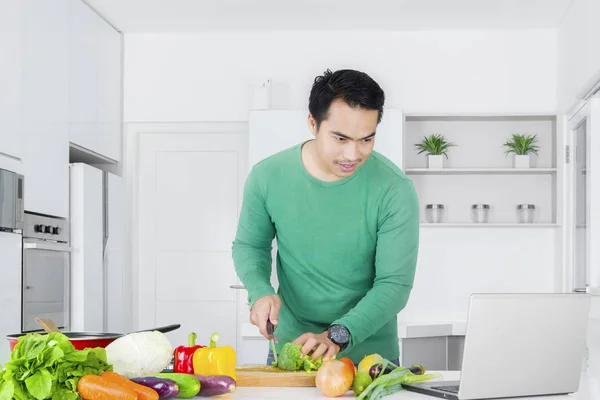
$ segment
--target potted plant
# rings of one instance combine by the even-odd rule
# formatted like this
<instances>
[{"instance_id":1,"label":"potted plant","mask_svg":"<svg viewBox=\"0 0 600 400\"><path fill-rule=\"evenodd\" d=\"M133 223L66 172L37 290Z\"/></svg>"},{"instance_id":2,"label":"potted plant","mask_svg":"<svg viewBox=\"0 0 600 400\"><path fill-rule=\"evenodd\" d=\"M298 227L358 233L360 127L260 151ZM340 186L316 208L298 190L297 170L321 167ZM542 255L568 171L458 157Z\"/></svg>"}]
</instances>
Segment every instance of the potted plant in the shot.
<instances>
[{"instance_id":1,"label":"potted plant","mask_svg":"<svg viewBox=\"0 0 600 400\"><path fill-rule=\"evenodd\" d=\"M537 139L537 134L531 135L513 134L512 139L507 141L504 146L508 148L505 153L506 153L507 157L509 153L514 153L514 168L530 168L530 153L538 155L539 146L536 145Z\"/></svg>"},{"instance_id":2,"label":"potted plant","mask_svg":"<svg viewBox=\"0 0 600 400\"><path fill-rule=\"evenodd\" d=\"M424 137L423 141L414 146L421 151L417 152L419 154L427 152L428 156L428 168L443 168L443 155L448 159L447 152L450 147L455 146L455 144L448 142L442 134L434 133L429 136Z\"/></svg>"}]
</instances>

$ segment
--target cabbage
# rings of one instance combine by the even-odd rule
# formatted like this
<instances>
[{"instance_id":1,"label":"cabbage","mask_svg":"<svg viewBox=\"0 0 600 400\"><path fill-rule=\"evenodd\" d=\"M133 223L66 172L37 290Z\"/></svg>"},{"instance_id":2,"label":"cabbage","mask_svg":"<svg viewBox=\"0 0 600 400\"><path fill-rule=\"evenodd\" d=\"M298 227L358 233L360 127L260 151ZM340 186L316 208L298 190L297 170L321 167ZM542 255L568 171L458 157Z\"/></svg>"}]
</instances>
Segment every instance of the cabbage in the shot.
<instances>
[{"instance_id":1,"label":"cabbage","mask_svg":"<svg viewBox=\"0 0 600 400\"><path fill-rule=\"evenodd\" d=\"M165 369L172 360L173 354L173 349L171 344L165 334L157 331L151 331L149 332L141 332L131 333L115 340L106 347L106 354L108 363L113 365L114 372L118 373L128 378L134 378L146 376L159 373Z\"/></svg>"}]
</instances>

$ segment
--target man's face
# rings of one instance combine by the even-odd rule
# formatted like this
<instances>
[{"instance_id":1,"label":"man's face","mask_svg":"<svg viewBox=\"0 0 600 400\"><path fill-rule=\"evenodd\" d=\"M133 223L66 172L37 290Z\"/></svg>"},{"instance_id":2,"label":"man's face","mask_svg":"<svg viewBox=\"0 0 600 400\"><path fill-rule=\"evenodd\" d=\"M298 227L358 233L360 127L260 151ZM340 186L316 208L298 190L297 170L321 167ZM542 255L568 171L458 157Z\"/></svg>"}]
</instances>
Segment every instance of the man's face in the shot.
<instances>
[{"instance_id":1,"label":"man's face","mask_svg":"<svg viewBox=\"0 0 600 400\"><path fill-rule=\"evenodd\" d=\"M309 126L316 139L315 144L320 163L332 177L342 179L350 176L367 160L374 146L374 136L376 131L378 116L378 111L351 107L341 100L336 100L330 106L327 119L323 120L317 132L316 123L313 117L309 114Z\"/></svg>"}]
</instances>

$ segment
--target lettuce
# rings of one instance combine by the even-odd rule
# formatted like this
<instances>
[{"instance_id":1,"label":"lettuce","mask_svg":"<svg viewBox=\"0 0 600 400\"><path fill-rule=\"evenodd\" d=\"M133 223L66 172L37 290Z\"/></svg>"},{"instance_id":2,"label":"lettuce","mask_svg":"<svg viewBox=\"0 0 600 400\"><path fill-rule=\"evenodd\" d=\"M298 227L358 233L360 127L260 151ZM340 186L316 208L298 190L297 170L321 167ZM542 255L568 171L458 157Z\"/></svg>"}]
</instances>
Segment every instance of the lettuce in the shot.
<instances>
[{"instance_id":1,"label":"lettuce","mask_svg":"<svg viewBox=\"0 0 600 400\"><path fill-rule=\"evenodd\" d=\"M31 333L21 337L10 356L10 360L5 365L5 370L0 371L0 400L41 400L46 399L59 400L76 400L80 398L77 392L77 383L82 376L90 374L99 375L106 371L112 371L112 366L107 363L105 348L89 348L82 350L75 350L68 337L60 333L41 334Z\"/></svg>"}]
</instances>

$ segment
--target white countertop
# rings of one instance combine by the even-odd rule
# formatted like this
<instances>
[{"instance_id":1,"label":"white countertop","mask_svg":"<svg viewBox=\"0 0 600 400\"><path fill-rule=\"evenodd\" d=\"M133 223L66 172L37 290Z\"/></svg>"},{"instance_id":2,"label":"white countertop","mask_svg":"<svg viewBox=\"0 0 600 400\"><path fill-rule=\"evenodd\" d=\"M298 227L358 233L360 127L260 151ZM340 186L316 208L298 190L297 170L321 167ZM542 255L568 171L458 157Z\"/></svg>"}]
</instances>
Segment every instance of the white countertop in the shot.
<instances>
[{"instance_id":1,"label":"white countertop","mask_svg":"<svg viewBox=\"0 0 600 400\"><path fill-rule=\"evenodd\" d=\"M443 336L464 336L466 331L466 321L427 321L423 322L398 322L398 333L399 339L408 338L417 338ZM241 336L245 339L264 339L260 333L257 327L248 322L241 325Z\"/></svg>"},{"instance_id":2,"label":"white countertop","mask_svg":"<svg viewBox=\"0 0 600 400\"><path fill-rule=\"evenodd\" d=\"M276 388L240 387L233 393L217 397L225 399L290 399L329 399L323 396L317 388ZM568 400L600 400L600 376L593 377L590 371L582 372L580 386L580 390L576 393L569 395L531 397L531 399L540 400L559 400L563 399ZM435 399L437 398L403 390L393 395L387 396L384 399L418 400ZM446 380L455 380L459 378L460 374L458 371L439 371ZM357 398L352 391L348 391L344 396L338 398Z\"/></svg>"},{"instance_id":3,"label":"white countertop","mask_svg":"<svg viewBox=\"0 0 600 400\"><path fill-rule=\"evenodd\" d=\"M398 333L399 339L410 338L418 338L442 336L464 336L466 332L466 321L427 321L423 322L398 322Z\"/></svg>"}]
</instances>

